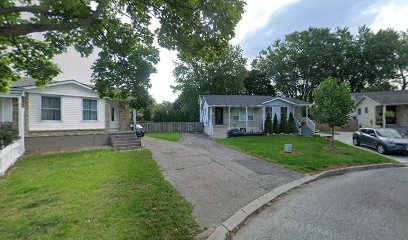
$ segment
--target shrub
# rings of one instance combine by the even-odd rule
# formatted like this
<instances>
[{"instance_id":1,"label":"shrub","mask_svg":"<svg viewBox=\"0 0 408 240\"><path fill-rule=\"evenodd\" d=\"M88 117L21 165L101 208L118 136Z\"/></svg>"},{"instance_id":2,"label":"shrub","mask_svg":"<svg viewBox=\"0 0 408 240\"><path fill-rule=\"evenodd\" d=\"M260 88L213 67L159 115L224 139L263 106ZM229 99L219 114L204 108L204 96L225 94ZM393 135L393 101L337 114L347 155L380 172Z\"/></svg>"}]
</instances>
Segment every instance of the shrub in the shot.
<instances>
[{"instance_id":1,"label":"shrub","mask_svg":"<svg viewBox=\"0 0 408 240\"><path fill-rule=\"evenodd\" d=\"M14 140L18 139L18 133L17 129L13 128L12 124L9 122L5 122L0 124L0 146L6 147L7 146L11 144Z\"/></svg>"},{"instance_id":2,"label":"shrub","mask_svg":"<svg viewBox=\"0 0 408 240\"><path fill-rule=\"evenodd\" d=\"M294 117L292 111L289 115L288 125L289 129L289 133L297 133L298 130L296 125Z\"/></svg>"},{"instance_id":3,"label":"shrub","mask_svg":"<svg viewBox=\"0 0 408 240\"><path fill-rule=\"evenodd\" d=\"M279 124L278 119L276 113L275 113L273 121L273 133L278 134L279 132Z\"/></svg>"},{"instance_id":4,"label":"shrub","mask_svg":"<svg viewBox=\"0 0 408 240\"><path fill-rule=\"evenodd\" d=\"M286 116L287 115L282 115L281 117L280 128L279 126L280 133L289 133L288 122Z\"/></svg>"},{"instance_id":5,"label":"shrub","mask_svg":"<svg viewBox=\"0 0 408 240\"><path fill-rule=\"evenodd\" d=\"M231 129L227 131L228 138L229 137L236 137L245 135L243 132L238 129Z\"/></svg>"},{"instance_id":6,"label":"shrub","mask_svg":"<svg viewBox=\"0 0 408 240\"><path fill-rule=\"evenodd\" d=\"M273 132L273 128L271 115L268 112L265 122L265 133L269 133L272 134Z\"/></svg>"}]
</instances>

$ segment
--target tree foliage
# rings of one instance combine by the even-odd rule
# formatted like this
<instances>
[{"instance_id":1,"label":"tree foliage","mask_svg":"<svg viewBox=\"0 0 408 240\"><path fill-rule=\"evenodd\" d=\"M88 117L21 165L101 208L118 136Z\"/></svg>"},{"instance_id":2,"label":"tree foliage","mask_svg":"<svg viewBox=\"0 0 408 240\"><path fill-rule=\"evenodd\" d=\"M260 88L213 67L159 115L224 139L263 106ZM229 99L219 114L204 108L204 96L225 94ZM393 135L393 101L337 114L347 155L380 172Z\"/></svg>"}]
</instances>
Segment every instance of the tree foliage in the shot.
<instances>
[{"instance_id":1,"label":"tree foliage","mask_svg":"<svg viewBox=\"0 0 408 240\"><path fill-rule=\"evenodd\" d=\"M329 125L332 129L332 136L334 140L334 126L344 127L348 123L349 115L353 109L353 103L350 91L343 83L339 84L337 80L333 78L328 78L319 85L320 86L313 91L314 104L311 107L311 112L317 121L317 122Z\"/></svg>"},{"instance_id":2,"label":"tree foliage","mask_svg":"<svg viewBox=\"0 0 408 240\"><path fill-rule=\"evenodd\" d=\"M73 46L82 56L89 56L96 47L99 52L99 57L92 66L93 72L92 77L98 92L102 97L121 98L132 96L135 100L134 105L146 105L147 90L150 86L149 77L155 70L154 65L159 61L159 52L153 43L156 36L160 46L178 51L181 59L197 58L206 61L211 61L228 47L228 42L235 36L233 31L242 16L245 2L238 0L221 1L215 0L187 0L183 1L171 0L145 0L141 1L125 0L64 0L60 1L40 0L35 1L25 0L0 0L0 92L6 92L12 82L26 75L36 79L38 85L44 85L60 73L60 69L50 60L56 55L65 52L69 46ZM149 27L155 17L159 23L158 27L152 31ZM42 39L34 38L32 33L41 33Z\"/></svg>"},{"instance_id":3,"label":"tree foliage","mask_svg":"<svg viewBox=\"0 0 408 240\"><path fill-rule=\"evenodd\" d=\"M180 92L179 100L181 101L182 107L182 111L186 113L190 121L197 121L199 112L198 96L203 95L214 94L221 95L242 94L244 87L244 81L247 71L245 67L246 63L246 59L242 55L242 49L237 46L230 46L225 53L225 54L217 58L211 63L207 63L203 61L178 61L173 73L176 79L175 84L173 87L174 91Z\"/></svg>"},{"instance_id":4,"label":"tree foliage","mask_svg":"<svg viewBox=\"0 0 408 240\"><path fill-rule=\"evenodd\" d=\"M252 63L253 69L257 70L266 75L272 82L277 92L281 93L286 96L298 98L307 101L312 101L312 91L326 78L333 77L349 86L352 92L364 91L366 87L385 87L385 82L398 82L403 90L407 85L406 76L408 68L408 42L407 34L403 32L399 33L391 29L381 30L375 33L366 27L361 27L356 35L351 34L347 28L338 28L333 31L327 28L310 28L304 31L289 33L283 40L277 39L273 45L261 51L259 56Z\"/></svg>"},{"instance_id":5,"label":"tree foliage","mask_svg":"<svg viewBox=\"0 0 408 240\"><path fill-rule=\"evenodd\" d=\"M153 121L156 122L182 122L186 121L187 118L185 114L176 108L175 109L175 104L168 101L164 101L161 103L156 105L155 108L153 115Z\"/></svg>"},{"instance_id":6,"label":"tree foliage","mask_svg":"<svg viewBox=\"0 0 408 240\"><path fill-rule=\"evenodd\" d=\"M274 87L272 85L271 80L267 75L267 74L256 69L251 69L253 70L249 71L247 76L244 81L245 93L245 94L250 95L265 95L274 96L276 95Z\"/></svg>"}]
</instances>

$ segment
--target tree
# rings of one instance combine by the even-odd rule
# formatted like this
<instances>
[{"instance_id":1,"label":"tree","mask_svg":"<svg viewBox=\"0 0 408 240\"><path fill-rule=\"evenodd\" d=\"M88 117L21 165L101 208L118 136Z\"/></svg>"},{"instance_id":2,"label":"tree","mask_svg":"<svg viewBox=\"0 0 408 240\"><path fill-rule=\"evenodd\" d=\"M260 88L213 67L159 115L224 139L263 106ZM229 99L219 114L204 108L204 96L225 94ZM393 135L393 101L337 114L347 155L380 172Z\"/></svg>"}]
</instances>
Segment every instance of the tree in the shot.
<instances>
[{"instance_id":1,"label":"tree","mask_svg":"<svg viewBox=\"0 0 408 240\"><path fill-rule=\"evenodd\" d=\"M273 128L271 115L268 113L264 124L265 126L265 131L264 129L265 133L267 133L272 134L273 132Z\"/></svg>"},{"instance_id":2,"label":"tree","mask_svg":"<svg viewBox=\"0 0 408 240\"><path fill-rule=\"evenodd\" d=\"M296 125L296 124L293 113L291 112L290 111L288 123L289 133L297 133L298 129Z\"/></svg>"},{"instance_id":3,"label":"tree","mask_svg":"<svg viewBox=\"0 0 408 240\"><path fill-rule=\"evenodd\" d=\"M281 133L285 133L285 134L289 133L288 121L287 120L286 115L282 114L284 115L281 115L281 119L279 128L280 132Z\"/></svg>"},{"instance_id":4,"label":"tree","mask_svg":"<svg viewBox=\"0 0 408 240\"><path fill-rule=\"evenodd\" d=\"M313 91L314 104L311 107L311 112L315 118L319 123L327 124L331 127L333 140L331 144L333 147L334 141L334 127L337 126L342 127L348 124L349 115L353 110L353 102L351 97L350 90L342 83L339 84L336 79L332 78L328 78L320 84L318 88Z\"/></svg>"},{"instance_id":5,"label":"tree","mask_svg":"<svg viewBox=\"0 0 408 240\"><path fill-rule=\"evenodd\" d=\"M176 79L173 88L175 92L180 92L179 99L182 106L181 110L189 116L190 121L197 121L199 117L198 95L213 94L224 95L239 94L243 93L244 85L243 83L247 72L246 67L246 60L242 55L242 49L238 46L230 46L225 53L225 54L217 58L211 63L207 63L203 61L178 61L173 73Z\"/></svg>"},{"instance_id":6,"label":"tree","mask_svg":"<svg viewBox=\"0 0 408 240\"><path fill-rule=\"evenodd\" d=\"M276 113L275 113L273 121L273 133L278 134L280 133L278 118Z\"/></svg>"},{"instance_id":7,"label":"tree","mask_svg":"<svg viewBox=\"0 0 408 240\"><path fill-rule=\"evenodd\" d=\"M275 90L271 83L271 78L267 77L266 73L262 72L261 71L256 69L252 69L248 74L244 81L245 93L245 94L250 95L267 95L274 96L276 95Z\"/></svg>"},{"instance_id":8,"label":"tree","mask_svg":"<svg viewBox=\"0 0 408 240\"><path fill-rule=\"evenodd\" d=\"M148 0L144 1L124 0L71 0L59 1L39 0L35 1L21 0L0 0L0 92L7 92L11 83L26 75L35 79L37 85L44 85L58 75L60 69L50 60L56 55L65 52L69 46L73 46L82 56L89 56L95 48L99 51L99 57L92 66L92 78L101 97L120 98L133 97L132 105L146 105L147 90L150 86L149 77L155 70L154 66L159 60L159 51L153 44L156 37L160 47L177 50L181 59L196 58L211 61L228 47L228 43L234 36L234 28L241 18L245 3L241 0L220 1L216 0L197 1L193 0L178 1L174 0ZM159 25L155 30L150 28L153 18L158 19ZM42 40L34 39L33 33L42 33Z\"/></svg>"}]
</instances>

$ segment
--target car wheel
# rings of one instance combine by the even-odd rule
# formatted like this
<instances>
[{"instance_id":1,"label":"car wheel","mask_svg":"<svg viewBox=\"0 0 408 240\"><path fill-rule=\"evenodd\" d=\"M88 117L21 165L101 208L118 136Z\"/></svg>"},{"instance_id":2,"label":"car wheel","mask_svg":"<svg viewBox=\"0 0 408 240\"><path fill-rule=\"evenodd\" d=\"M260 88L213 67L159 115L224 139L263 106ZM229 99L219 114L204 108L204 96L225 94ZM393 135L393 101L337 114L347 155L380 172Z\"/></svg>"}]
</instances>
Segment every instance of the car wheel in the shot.
<instances>
[{"instance_id":1,"label":"car wheel","mask_svg":"<svg viewBox=\"0 0 408 240\"><path fill-rule=\"evenodd\" d=\"M355 146L359 146L360 144L359 140L357 139L359 138L354 137L353 140L353 145Z\"/></svg>"},{"instance_id":2,"label":"car wheel","mask_svg":"<svg viewBox=\"0 0 408 240\"><path fill-rule=\"evenodd\" d=\"M378 144L377 147L377 152L381 154L386 154L386 149L383 144Z\"/></svg>"}]
</instances>

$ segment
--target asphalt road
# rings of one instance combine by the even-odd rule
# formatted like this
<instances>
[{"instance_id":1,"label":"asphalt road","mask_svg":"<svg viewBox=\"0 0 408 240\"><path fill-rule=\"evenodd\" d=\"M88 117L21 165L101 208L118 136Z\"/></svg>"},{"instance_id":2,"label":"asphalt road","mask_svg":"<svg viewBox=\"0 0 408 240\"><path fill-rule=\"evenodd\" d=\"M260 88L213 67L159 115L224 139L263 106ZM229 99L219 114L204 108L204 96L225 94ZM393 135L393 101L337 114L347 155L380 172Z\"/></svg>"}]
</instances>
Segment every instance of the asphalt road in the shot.
<instances>
[{"instance_id":1,"label":"asphalt road","mask_svg":"<svg viewBox=\"0 0 408 240\"><path fill-rule=\"evenodd\" d=\"M352 173L320 180L306 185L301 188L279 198L257 216L252 217L247 225L240 229L234 239L294 239L331 239L342 240L357 239L361 240L386 239L408 239L408 168L396 168L372 170Z\"/></svg>"}]
</instances>

